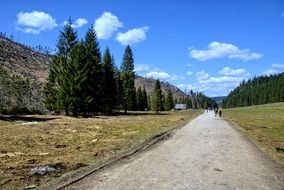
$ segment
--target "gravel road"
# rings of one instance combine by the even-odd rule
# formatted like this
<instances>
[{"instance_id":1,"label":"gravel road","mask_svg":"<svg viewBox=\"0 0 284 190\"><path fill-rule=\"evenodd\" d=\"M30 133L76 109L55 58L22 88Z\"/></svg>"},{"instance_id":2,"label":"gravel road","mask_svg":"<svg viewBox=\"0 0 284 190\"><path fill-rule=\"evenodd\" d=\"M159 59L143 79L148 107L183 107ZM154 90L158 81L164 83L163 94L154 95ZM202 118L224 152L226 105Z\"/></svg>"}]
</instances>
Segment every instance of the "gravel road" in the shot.
<instances>
[{"instance_id":1,"label":"gravel road","mask_svg":"<svg viewBox=\"0 0 284 190\"><path fill-rule=\"evenodd\" d=\"M213 112L205 113L190 122L185 126L175 132L174 136L167 140L158 144L144 152L123 160L117 164L89 176L67 188L68 189L80 189L85 190L89 189L100 190L118 189L122 190L145 189L157 190L174 189L271 189L275 190L280 189L284 189L284 167L272 160L255 146L252 142L245 137L228 123L221 118L214 116Z\"/></svg>"}]
</instances>

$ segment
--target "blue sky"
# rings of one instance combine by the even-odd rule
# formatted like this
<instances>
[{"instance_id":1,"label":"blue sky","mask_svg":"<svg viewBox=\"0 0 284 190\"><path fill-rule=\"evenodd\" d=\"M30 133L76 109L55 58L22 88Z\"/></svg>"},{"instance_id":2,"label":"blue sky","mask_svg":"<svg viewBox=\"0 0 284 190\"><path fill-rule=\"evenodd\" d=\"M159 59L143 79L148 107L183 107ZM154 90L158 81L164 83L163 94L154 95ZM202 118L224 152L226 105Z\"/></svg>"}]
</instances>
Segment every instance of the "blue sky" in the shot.
<instances>
[{"instance_id":1,"label":"blue sky","mask_svg":"<svg viewBox=\"0 0 284 190\"><path fill-rule=\"evenodd\" d=\"M93 23L98 36L102 53L108 45L115 58L116 63L119 67L126 44L130 44L134 53L136 73L143 76L157 78L163 81L167 81L177 86L182 90L191 90L203 92L209 96L226 95L244 79L265 74L284 72L284 0L278 0L179 0L147 0L139 1L127 0L73 1L43 0L39 1L25 0L2 0L0 4L1 9L0 16L0 31L14 36L16 41L26 44L47 46L54 48L60 31L65 21L71 16L74 22L74 27L78 32L79 38L83 37L86 31Z\"/></svg>"}]
</instances>

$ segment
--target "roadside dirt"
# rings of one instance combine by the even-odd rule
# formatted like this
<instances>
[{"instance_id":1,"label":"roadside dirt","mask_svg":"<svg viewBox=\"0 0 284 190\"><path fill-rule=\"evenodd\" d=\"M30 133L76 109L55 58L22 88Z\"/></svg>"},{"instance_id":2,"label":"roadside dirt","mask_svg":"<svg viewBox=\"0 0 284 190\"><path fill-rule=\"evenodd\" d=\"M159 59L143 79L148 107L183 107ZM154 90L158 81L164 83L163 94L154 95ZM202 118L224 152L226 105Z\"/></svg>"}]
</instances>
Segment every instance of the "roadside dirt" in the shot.
<instances>
[{"instance_id":1,"label":"roadside dirt","mask_svg":"<svg viewBox=\"0 0 284 190\"><path fill-rule=\"evenodd\" d=\"M256 147L253 143L232 127L229 123L218 117L214 117L214 113L210 112L201 115L176 132L176 134L168 140L156 145L147 151L124 160L118 163L93 174L66 188L67 189L94 189L98 190L103 189L189 189L271 189L275 190L284 188L284 167L271 159Z\"/></svg>"}]
</instances>

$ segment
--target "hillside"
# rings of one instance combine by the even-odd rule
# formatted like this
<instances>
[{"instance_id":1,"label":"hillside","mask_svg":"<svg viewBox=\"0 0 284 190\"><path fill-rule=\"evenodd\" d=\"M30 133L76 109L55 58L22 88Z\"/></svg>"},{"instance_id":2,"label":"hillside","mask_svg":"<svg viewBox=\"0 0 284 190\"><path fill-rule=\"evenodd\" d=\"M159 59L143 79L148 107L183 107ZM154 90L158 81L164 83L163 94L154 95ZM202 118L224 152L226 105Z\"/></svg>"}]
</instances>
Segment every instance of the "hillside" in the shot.
<instances>
[{"instance_id":1,"label":"hillside","mask_svg":"<svg viewBox=\"0 0 284 190\"><path fill-rule=\"evenodd\" d=\"M264 104L278 102L283 102L284 100L284 73L279 73L281 74L266 76L261 76L250 79L248 81L244 81L228 95L228 98L223 102L223 106L227 108L248 106Z\"/></svg>"},{"instance_id":2,"label":"hillside","mask_svg":"<svg viewBox=\"0 0 284 190\"><path fill-rule=\"evenodd\" d=\"M145 85L146 90L148 94L152 94L156 80L151 78L146 78L139 76L137 76L135 80L135 84L136 88L140 86L143 88L143 85ZM172 91L174 99L178 99L182 98L187 95L186 94L180 90L180 89L173 85L172 85L169 83L161 81L161 88L164 93L166 93L166 90L170 89Z\"/></svg>"},{"instance_id":3,"label":"hillside","mask_svg":"<svg viewBox=\"0 0 284 190\"><path fill-rule=\"evenodd\" d=\"M4 37L0 37L0 108L0 113L7 113L32 112L42 112L44 109L42 102L43 98L42 93L42 89L47 77L50 64L52 60L52 56L39 53L23 45ZM145 85L148 94L151 94L154 88L155 80L141 77L137 77L135 80L136 87ZM173 93L173 97L178 99L184 97L185 94L178 88L168 83L161 82L161 87L163 91L170 88Z\"/></svg>"},{"instance_id":4,"label":"hillside","mask_svg":"<svg viewBox=\"0 0 284 190\"><path fill-rule=\"evenodd\" d=\"M9 113L32 112L40 112L44 109L42 103L42 95L41 90L47 76L48 66L53 57L39 53L23 45L6 38L0 36L0 113Z\"/></svg>"},{"instance_id":5,"label":"hillside","mask_svg":"<svg viewBox=\"0 0 284 190\"><path fill-rule=\"evenodd\" d=\"M9 76L13 77L14 76L18 78L28 78L35 81L39 83L43 83L47 75L48 66L51 61L52 57L50 56L39 53L23 45L6 38L0 37L0 60L1 70L3 69L9 72Z\"/></svg>"}]
</instances>

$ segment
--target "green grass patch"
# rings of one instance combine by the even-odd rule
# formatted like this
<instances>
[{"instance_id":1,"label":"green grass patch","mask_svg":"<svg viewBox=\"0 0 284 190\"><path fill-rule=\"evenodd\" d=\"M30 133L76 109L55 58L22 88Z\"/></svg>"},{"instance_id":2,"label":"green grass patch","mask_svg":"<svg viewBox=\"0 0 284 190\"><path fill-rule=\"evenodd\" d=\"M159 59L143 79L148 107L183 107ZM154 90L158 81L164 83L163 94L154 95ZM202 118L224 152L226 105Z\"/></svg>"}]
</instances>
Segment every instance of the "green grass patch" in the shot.
<instances>
[{"instance_id":1,"label":"green grass patch","mask_svg":"<svg viewBox=\"0 0 284 190\"><path fill-rule=\"evenodd\" d=\"M263 150L269 154L275 159L279 161L284 164L284 102L280 102L282 103L277 103L261 105L257 106L245 107L241 108L229 109L224 110L224 117L237 123L240 127L242 132L259 145Z\"/></svg>"},{"instance_id":2,"label":"green grass patch","mask_svg":"<svg viewBox=\"0 0 284 190\"><path fill-rule=\"evenodd\" d=\"M60 116L30 116L9 118L0 116L0 185L1 189L17 189L32 185L39 185L68 172L76 170L80 168L118 155L158 133L169 130L177 124L193 118L201 113L201 111L180 111L176 112L165 112L159 115L156 115L150 112L115 116L99 116L92 118L76 118ZM31 168L47 165L53 165L57 167L58 171L43 175L31 175ZM29 124L31 123L22 124L29 121L35 121L38 123Z\"/></svg>"}]
</instances>

